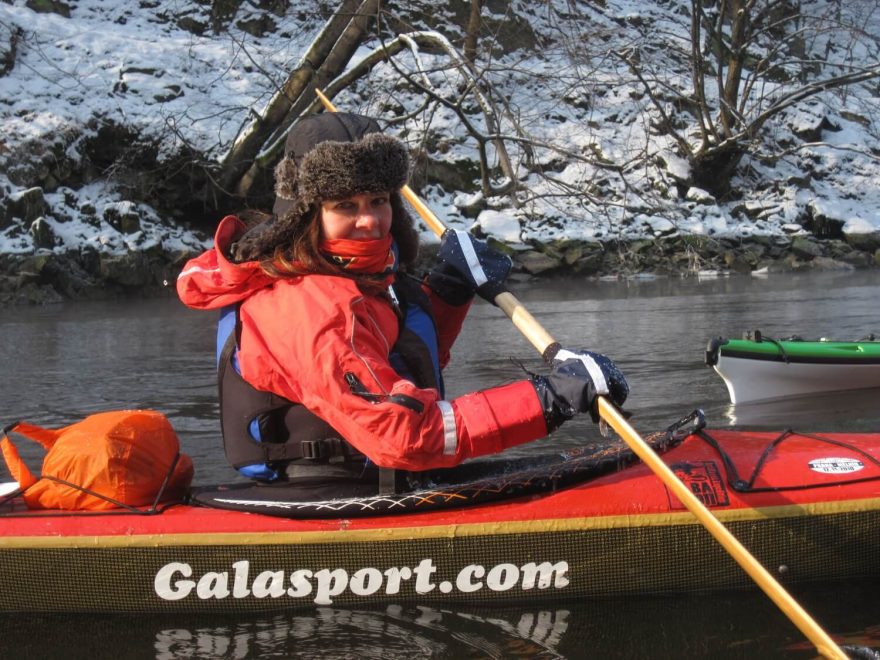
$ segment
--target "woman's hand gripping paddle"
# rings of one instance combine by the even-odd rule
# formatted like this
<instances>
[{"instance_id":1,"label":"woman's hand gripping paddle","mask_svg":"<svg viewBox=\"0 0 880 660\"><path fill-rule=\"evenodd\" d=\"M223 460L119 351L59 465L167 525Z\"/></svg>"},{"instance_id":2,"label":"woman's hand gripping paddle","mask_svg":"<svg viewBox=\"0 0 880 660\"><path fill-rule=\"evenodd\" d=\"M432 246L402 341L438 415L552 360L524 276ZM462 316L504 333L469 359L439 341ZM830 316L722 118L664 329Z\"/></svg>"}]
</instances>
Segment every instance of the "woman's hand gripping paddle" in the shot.
<instances>
[{"instance_id":1,"label":"woman's hand gripping paddle","mask_svg":"<svg viewBox=\"0 0 880 660\"><path fill-rule=\"evenodd\" d=\"M679 499L708 531L771 599L816 647L820 654L827 658L846 660L847 656L756 559L739 542L675 475L653 450L629 424L619 410L603 396L597 398L600 417L618 433L632 450ZM495 304L504 311L516 327L549 364L561 347L510 292L504 291L495 296ZM437 236L441 236L447 230L443 223L406 184L400 192ZM336 108L322 92L316 89L316 93L328 111L336 113Z\"/></svg>"}]
</instances>

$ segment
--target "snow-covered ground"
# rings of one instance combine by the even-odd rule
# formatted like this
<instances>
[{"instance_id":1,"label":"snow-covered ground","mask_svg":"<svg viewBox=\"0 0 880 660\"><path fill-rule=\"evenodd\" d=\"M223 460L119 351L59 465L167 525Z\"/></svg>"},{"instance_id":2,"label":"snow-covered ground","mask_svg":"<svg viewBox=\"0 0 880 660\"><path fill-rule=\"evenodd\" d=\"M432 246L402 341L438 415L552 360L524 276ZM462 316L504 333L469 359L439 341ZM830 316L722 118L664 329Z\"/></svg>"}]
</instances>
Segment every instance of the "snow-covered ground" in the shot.
<instances>
[{"instance_id":1,"label":"snow-covered ground","mask_svg":"<svg viewBox=\"0 0 880 660\"><path fill-rule=\"evenodd\" d=\"M674 153L674 140L651 127L656 117L645 91L614 53L638 49L642 64L668 89L689 90L688 70L666 57L672 44L683 48L689 32L688 2L609 0L604 4L560 0L547 3L514 3L536 31L553 39L539 49L497 53L486 71L488 81L510 102L520 128L533 140L555 145L556 150L534 146L534 158L552 173L545 177L525 169L519 144L508 142L515 167L525 188L516 205L504 195L483 201L478 217L467 210L481 201L476 182L473 190L445 191L430 185L423 189L430 206L445 223L468 228L475 224L509 243L570 238L583 240L632 239L686 232L718 236L799 233L804 215L830 217L845 224L844 232L880 231L880 151L877 80L812 96L765 125L767 152L745 157L732 185L745 193L735 202L720 203L700 188L681 189L674 184L688 177L688 163ZM75 163L84 137L94 133L102 120L135 128L142 135L158 138L169 156L185 145L211 160L220 160L255 114L260 112L323 26L334 3L294 3L284 16L270 15L277 27L257 38L235 26L246 20L265 20L267 13L243 2L230 29L198 35L179 27L186 18L209 23L209 6L186 0L156 0L134 3L105 0L69 0L69 16L33 11L26 0L0 3L0 75L0 201L16 202L26 190L12 171L40 144L75 134L65 152ZM167 250L200 248L206 242L138 201L122 198L111 174L76 186L43 190L48 207L43 218L58 240L57 251L90 245L100 250L122 252L160 245ZM427 143L433 157L455 162L476 157L475 145L452 110L434 107L388 127L415 147ZM411 99L393 90L400 76L388 63L337 97L339 108L385 117L389 101L404 104ZM847 48L868 66L877 66L878 17L871 1L846 3L849 12L864 11L859 20L866 33L839 44L840 36L810 36L807 53ZM444 53L415 50L398 58L397 64L413 72L417 65L431 71L423 77L443 97L455 99L461 84ZM0 224L0 253L32 253L34 231L14 215ZM103 219L108 205L139 215L138 230L128 233ZM808 140L795 137L822 124L823 117L831 128ZM559 17L575 8L582 20L564 23ZM573 48L594 48L577 61L568 57ZM355 62L378 45L372 41L359 51ZM502 116L501 133L512 134L513 126ZM775 90L767 82L760 95L768 100ZM564 158L565 152L593 158Z\"/></svg>"}]
</instances>

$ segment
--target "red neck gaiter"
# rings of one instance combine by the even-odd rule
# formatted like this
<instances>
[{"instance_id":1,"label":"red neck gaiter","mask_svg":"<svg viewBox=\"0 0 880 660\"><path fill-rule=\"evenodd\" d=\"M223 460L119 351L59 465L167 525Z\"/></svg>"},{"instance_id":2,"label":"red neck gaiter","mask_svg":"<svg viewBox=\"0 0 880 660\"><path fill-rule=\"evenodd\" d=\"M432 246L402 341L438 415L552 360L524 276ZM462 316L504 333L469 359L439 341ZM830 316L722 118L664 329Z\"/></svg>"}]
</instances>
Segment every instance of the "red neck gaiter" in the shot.
<instances>
[{"instance_id":1,"label":"red neck gaiter","mask_svg":"<svg viewBox=\"0 0 880 660\"><path fill-rule=\"evenodd\" d=\"M390 281L397 269L397 256L390 233L386 238L365 240L336 239L326 240L319 245L319 249L333 262L348 271L357 273L377 276L377 278L388 277Z\"/></svg>"}]
</instances>

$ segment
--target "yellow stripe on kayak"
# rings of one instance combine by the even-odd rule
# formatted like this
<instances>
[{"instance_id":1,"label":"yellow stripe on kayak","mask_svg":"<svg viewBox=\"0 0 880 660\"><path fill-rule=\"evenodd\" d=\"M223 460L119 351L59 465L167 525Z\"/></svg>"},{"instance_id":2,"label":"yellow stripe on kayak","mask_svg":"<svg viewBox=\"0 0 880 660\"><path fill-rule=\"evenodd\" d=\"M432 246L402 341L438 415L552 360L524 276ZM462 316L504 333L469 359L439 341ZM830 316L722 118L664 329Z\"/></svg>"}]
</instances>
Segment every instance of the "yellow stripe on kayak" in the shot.
<instances>
[{"instance_id":1,"label":"yellow stripe on kayak","mask_svg":"<svg viewBox=\"0 0 880 660\"><path fill-rule=\"evenodd\" d=\"M86 536L36 536L0 537L0 552L4 548L52 548L65 547L76 548L209 546L243 545L248 546L289 544L294 545L374 542L442 538L544 533L684 525L692 526L701 524L687 511L665 513L554 519L489 523L468 523L399 528L357 530L281 532L181 533L130 535ZM713 514L723 522L734 522L830 515L876 510L880 511L880 498L869 499L725 510L714 509Z\"/></svg>"}]
</instances>

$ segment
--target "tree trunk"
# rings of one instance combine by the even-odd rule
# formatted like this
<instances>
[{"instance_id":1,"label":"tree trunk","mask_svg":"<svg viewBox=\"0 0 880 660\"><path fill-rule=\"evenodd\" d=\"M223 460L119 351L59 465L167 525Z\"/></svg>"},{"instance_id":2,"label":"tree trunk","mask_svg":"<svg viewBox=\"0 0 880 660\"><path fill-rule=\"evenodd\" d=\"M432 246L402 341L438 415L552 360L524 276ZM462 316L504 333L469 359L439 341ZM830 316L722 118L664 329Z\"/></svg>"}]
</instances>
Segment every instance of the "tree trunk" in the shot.
<instances>
[{"instance_id":1,"label":"tree trunk","mask_svg":"<svg viewBox=\"0 0 880 660\"><path fill-rule=\"evenodd\" d=\"M750 18L751 8L749 3L738 0L733 0L731 10L731 30L727 76L723 88L720 109L720 115L723 138L733 135L739 122L737 111L739 100L739 93L747 42L750 38Z\"/></svg>"},{"instance_id":2,"label":"tree trunk","mask_svg":"<svg viewBox=\"0 0 880 660\"><path fill-rule=\"evenodd\" d=\"M465 38L463 46L463 54L465 59L471 66L475 66L478 40L481 23L481 18L482 0L471 0L470 5L470 12L465 34Z\"/></svg>"},{"instance_id":3,"label":"tree trunk","mask_svg":"<svg viewBox=\"0 0 880 660\"><path fill-rule=\"evenodd\" d=\"M259 179L273 159L262 158L260 151L270 150L274 153L279 153L287 132L291 126L316 99L314 88L322 88L330 81L343 72L360 45L378 10L380 0L363 0L356 12L348 17L350 20L320 64L298 77L298 81L302 83L296 96L291 95L288 102L283 106L279 106L272 125L266 125L260 145L260 150L251 155L247 170L238 179L234 188L234 194L239 197L247 197L255 183ZM285 111L281 117L282 107Z\"/></svg>"},{"instance_id":4,"label":"tree trunk","mask_svg":"<svg viewBox=\"0 0 880 660\"><path fill-rule=\"evenodd\" d=\"M269 102L262 116L257 116L248 128L240 134L222 163L217 183L225 191L237 191L239 181L263 146L266 140L287 116L293 104L306 90L316 71L333 52L352 20L352 16L357 16L365 4L374 7L378 0L343 0L339 8L329 20L301 59L299 66L294 70Z\"/></svg>"},{"instance_id":5,"label":"tree trunk","mask_svg":"<svg viewBox=\"0 0 880 660\"><path fill-rule=\"evenodd\" d=\"M744 146L736 142L730 142L722 148L714 148L696 154L692 169L693 185L709 192L718 200L724 200L729 194L731 190L731 180L745 152Z\"/></svg>"}]
</instances>

